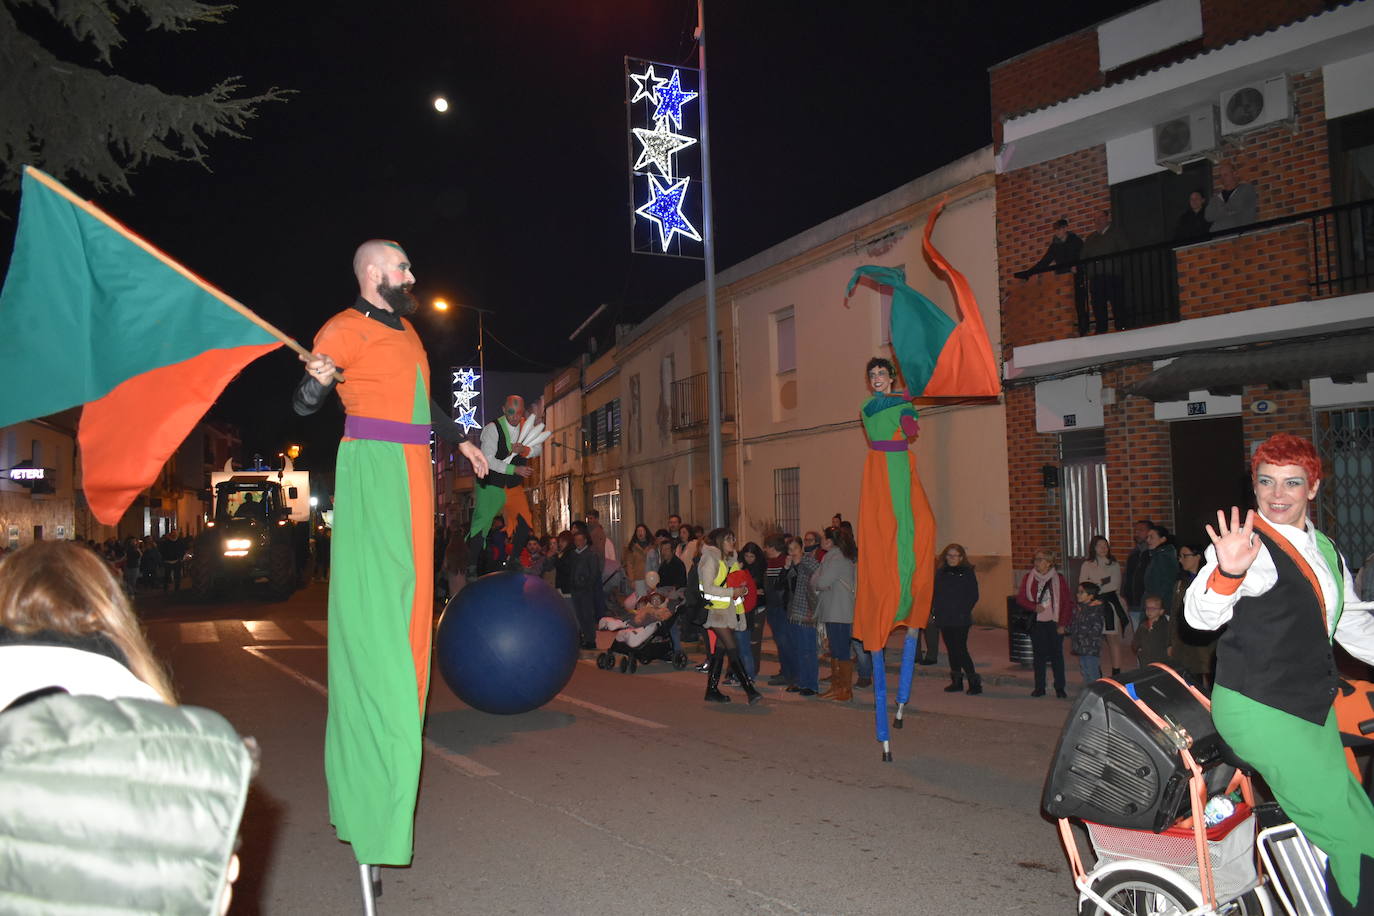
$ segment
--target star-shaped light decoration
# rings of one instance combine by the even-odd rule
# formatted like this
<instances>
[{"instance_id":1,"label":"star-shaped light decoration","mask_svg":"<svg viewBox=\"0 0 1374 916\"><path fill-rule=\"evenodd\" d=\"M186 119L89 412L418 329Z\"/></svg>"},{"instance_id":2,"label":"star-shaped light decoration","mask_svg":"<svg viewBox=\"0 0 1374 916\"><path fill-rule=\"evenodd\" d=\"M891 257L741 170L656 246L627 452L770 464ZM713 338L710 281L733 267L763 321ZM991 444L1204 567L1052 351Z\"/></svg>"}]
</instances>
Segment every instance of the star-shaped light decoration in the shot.
<instances>
[{"instance_id":1,"label":"star-shaped light decoration","mask_svg":"<svg viewBox=\"0 0 1374 916\"><path fill-rule=\"evenodd\" d=\"M462 426L465 434L474 429L481 429L481 424L475 419L476 407L472 407L460 413L455 422Z\"/></svg>"},{"instance_id":2,"label":"star-shaped light decoration","mask_svg":"<svg viewBox=\"0 0 1374 916\"><path fill-rule=\"evenodd\" d=\"M673 177L673 154L697 142L695 138L669 131L666 124L667 118L655 122L655 129L633 128L632 132L642 145L642 151L633 168L638 171L650 165L658 169L663 176L669 178Z\"/></svg>"},{"instance_id":3,"label":"star-shaped light decoration","mask_svg":"<svg viewBox=\"0 0 1374 916\"><path fill-rule=\"evenodd\" d=\"M682 213L683 199L689 183L689 178L684 178L667 187L659 183L658 179L650 173L649 177L652 199L634 212L657 223L663 250L667 250L674 234L678 233L696 241L702 241L701 236Z\"/></svg>"},{"instance_id":4,"label":"star-shaped light decoration","mask_svg":"<svg viewBox=\"0 0 1374 916\"><path fill-rule=\"evenodd\" d=\"M479 373L470 368L466 368L454 373L454 381L459 383L465 389L471 389L481 377Z\"/></svg>"},{"instance_id":5,"label":"star-shaped light decoration","mask_svg":"<svg viewBox=\"0 0 1374 916\"><path fill-rule=\"evenodd\" d=\"M671 119L675 128L682 129L682 105L698 97L698 92L686 92L681 89L679 79L679 71L675 69L666 84L659 88L655 111L652 118L656 121L665 118Z\"/></svg>"},{"instance_id":6,"label":"star-shaped light decoration","mask_svg":"<svg viewBox=\"0 0 1374 916\"><path fill-rule=\"evenodd\" d=\"M654 104L658 105L658 92L669 80L655 76L653 65L650 65L645 73L637 74L631 73L630 77L635 83L637 88L630 101L632 104L642 99L647 99Z\"/></svg>"},{"instance_id":7,"label":"star-shaped light decoration","mask_svg":"<svg viewBox=\"0 0 1374 916\"><path fill-rule=\"evenodd\" d=\"M458 390L453 392L454 400L453 408L471 409L473 400L479 397L479 392L471 389Z\"/></svg>"}]
</instances>

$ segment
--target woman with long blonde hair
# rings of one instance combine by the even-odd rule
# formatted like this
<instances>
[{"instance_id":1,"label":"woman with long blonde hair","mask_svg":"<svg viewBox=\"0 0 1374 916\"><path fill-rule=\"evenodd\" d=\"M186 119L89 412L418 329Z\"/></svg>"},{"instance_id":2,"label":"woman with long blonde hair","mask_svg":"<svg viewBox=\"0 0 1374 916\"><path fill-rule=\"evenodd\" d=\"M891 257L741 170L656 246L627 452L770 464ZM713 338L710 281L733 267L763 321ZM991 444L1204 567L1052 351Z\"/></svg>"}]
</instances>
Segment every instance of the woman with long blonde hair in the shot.
<instances>
[{"instance_id":1,"label":"woman with long blonde hair","mask_svg":"<svg viewBox=\"0 0 1374 916\"><path fill-rule=\"evenodd\" d=\"M0 710L27 692L28 683L38 687L61 686L71 693L156 699L175 705L175 695L166 673L154 657L125 594L106 563L93 551L70 542L40 542L0 558Z\"/></svg>"}]
</instances>

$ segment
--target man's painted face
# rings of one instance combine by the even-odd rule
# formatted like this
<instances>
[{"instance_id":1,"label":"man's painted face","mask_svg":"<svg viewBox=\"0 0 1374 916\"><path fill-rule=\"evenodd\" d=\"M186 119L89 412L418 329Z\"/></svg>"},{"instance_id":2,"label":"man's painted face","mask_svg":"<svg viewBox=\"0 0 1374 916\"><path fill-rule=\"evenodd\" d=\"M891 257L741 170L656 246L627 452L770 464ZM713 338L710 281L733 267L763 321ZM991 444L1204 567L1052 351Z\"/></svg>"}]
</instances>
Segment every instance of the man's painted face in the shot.
<instances>
[{"instance_id":1,"label":"man's painted face","mask_svg":"<svg viewBox=\"0 0 1374 916\"><path fill-rule=\"evenodd\" d=\"M520 396L512 395L506 399L503 409L504 417L513 425L523 422L525 415L525 408L523 400Z\"/></svg>"},{"instance_id":2,"label":"man's painted face","mask_svg":"<svg viewBox=\"0 0 1374 916\"><path fill-rule=\"evenodd\" d=\"M888 370L882 366L876 366L868 372L870 388L876 393L887 393L891 391L892 385L892 377Z\"/></svg>"},{"instance_id":3,"label":"man's painted face","mask_svg":"<svg viewBox=\"0 0 1374 916\"><path fill-rule=\"evenodd\" d=\"M1254 482L1254 491L1260 513L1269 522L1303 528L1309 504L1317 495L1321 481L1310 482L1306 471L1299 465L1276 466L1268 463L1261 463L1256 470Z\"/></svg>"}]
</instances>

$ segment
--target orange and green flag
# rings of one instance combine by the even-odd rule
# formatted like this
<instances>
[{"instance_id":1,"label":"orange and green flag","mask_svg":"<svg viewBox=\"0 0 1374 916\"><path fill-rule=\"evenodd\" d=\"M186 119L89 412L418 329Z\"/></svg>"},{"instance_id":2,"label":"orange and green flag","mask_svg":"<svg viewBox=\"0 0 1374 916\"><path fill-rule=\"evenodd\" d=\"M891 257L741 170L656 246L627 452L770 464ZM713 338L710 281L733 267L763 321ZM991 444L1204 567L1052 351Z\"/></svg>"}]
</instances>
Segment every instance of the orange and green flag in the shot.
<instances>
[{"instance_id":1,"label":"orange and green flag","mask_svg":"<svg viewBox=\"0 0 1374 916\"><path fill-rule=\"evenodd\" d=\"M155 480L162 467L234 376L250 361L282 344L282 333L43 172L26 166L15 247L0 300L0 427L85 404L79 426L83 486L90 509L103 524L115 524L137 495Z\"/></svg>"},{"instance_id":2,"label":"orange and green flag","mask_svg":"<svg viewBox=\"0 0 1374 916\"><path fill-rule=\"evenodd\" d=\"M954 295L957 317L951 317L924 295L907 285L903 269L870 265L856 268L846 290L850 295L861 280L892 289L890 328L892 348L911 398L991 398L1001 394L997 365L983 319L967 279L935 247L930 237L935 223L942 210L942 203L929 214L923 237L923 249L935 272L944 277Z\"/></svg>"}]
</instances>

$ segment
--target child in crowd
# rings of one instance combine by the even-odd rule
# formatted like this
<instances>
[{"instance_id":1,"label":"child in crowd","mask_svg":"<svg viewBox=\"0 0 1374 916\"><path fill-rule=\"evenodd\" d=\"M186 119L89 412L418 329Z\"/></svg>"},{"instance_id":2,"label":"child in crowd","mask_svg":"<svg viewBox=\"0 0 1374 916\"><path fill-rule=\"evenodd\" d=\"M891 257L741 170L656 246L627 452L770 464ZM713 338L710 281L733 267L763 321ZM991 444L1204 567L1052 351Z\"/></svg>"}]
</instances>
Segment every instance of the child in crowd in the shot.
<instances>
[{"instance_id":1,"label":"child in crowd","mask_svg":"<svg viewBox=\"0 0 1374 916\"><path fill-rule=\"evenodd\" d=\"M1137 630L1133 639L1133 647L1137 656L1138 664L1142 667L1155 662L1167 662L1172 652L1170 643L1171 633L1168 616L1164 612L1163 599L1156 595L1149 595L1144 599L1145 621Z\"/></svg>"},{"instance_id":2,"label":"child in crowd","mask_svg":"<svg viewBox=\"0 0 1374 916\"><path fill-rule=\"evenodd\" d=\"M1100 656L1104 631L1103 605L1099 597L1099 585L1085 581L1078 585L1076 596L1077 605L1068 628L1072 650L1077 656L1085 684L1090 684L1101 677Z\"/></svg>"}]
</instances>

